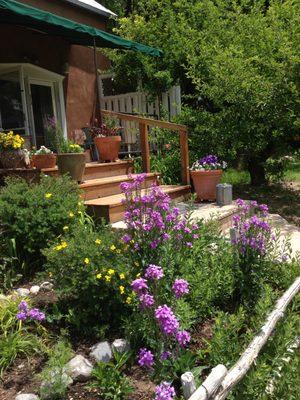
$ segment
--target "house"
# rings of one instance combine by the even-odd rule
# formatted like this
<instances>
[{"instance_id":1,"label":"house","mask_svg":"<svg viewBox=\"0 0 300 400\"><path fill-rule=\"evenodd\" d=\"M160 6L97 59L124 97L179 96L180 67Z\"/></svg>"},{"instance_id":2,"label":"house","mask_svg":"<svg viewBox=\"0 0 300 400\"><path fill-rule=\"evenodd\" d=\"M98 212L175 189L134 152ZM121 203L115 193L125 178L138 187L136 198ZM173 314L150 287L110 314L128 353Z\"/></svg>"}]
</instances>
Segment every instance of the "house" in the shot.
<instances>
[{"instance_id":1,"label":"house","mask_svg":"<svg viewBox=\"0 0 300 400\"><path fill-rule=\"evenodd\" d=\"M0 130L6 131L12 130L26 136L31 145L39 146L45 143L45 122L48 117L54 117L61 126L65 135L69 137L74 130L90 125L95 115L96 107L98 107L96 85L96 70L108 68L108 61L99 50L102 47L133 49L158 56L158 51L105 32L108 19L114 16L113 12L102 6L97 0L0 0Z\"/></svg>"}]
</instances>

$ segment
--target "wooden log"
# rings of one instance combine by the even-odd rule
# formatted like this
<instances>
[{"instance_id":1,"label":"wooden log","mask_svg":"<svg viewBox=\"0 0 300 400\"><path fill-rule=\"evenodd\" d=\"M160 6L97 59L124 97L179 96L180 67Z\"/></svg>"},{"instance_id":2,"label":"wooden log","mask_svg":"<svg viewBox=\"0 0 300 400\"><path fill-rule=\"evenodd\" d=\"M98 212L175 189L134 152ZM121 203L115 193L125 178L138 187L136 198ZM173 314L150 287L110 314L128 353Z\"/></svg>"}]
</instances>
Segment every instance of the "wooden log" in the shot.
<instances>
[{"instance_id":1,"label":"wooden log","mask_svg":"<svg viewBox=\"0 0 300 400\"><path fill-rule=\"evenodd\" d=\"M180 138L180 143L181 163L181 173L182 183L186 185L190 184L189 160L188 143L188 134L186 130L182 130L179 132Z\"/></svg>"},{"instance_id":2,"label":"wooden log","mask_svg":"<svg viewBox=\"0 0 300 400\"><path fill-rule=\"evenodd\" d=\"M211 398L211 397L216 391L219 387L227 373L227 369L224 365L220 364L213 368L211 372L206 379L202 384L193 394L189 399L190 400L207 400Z\"/></svg>"},{"instance_id":3,"label":"wooden log","mask_svg":"<svg viewBox=\"0 0 300 400\"><path fill-rule=\"evenodd\" d=\"M150 152L148 136L148 128L146 124L144 123L140 123L139 126L140 136L141 150L142 162L143 172L148 173L150 172Z\"/></svg>"},{"instance_id":4,"label":"wooden log","mask_svg":"<svg viewBox=\"0 0 300 400\"><path fill-rule=\"evenodd\" d=\"M274 310L269 315L264 325L257 336L252 341L249 346L237 362L229 371L222 383L214 399L215 400L221 400L225 399L234 386L243 378L256 359L260 351L273 331L278 321L282 318L287 307L292 300L300 291L300 276L295 281L277 302ZM198 400L197 398L190 400Z\"/></svg>"},{"instance_id":5,"label":"wooden log","mask_svg":"<svg viewBox=\"0 0 300 400\"><path fill-rule=\"evenodd\" d=\"M196 385L193 373L191 372L187 372L181 375L181 381L183 393L185 399L189 399L192 394L196 391Z\"/></svg>"}]
</instances>

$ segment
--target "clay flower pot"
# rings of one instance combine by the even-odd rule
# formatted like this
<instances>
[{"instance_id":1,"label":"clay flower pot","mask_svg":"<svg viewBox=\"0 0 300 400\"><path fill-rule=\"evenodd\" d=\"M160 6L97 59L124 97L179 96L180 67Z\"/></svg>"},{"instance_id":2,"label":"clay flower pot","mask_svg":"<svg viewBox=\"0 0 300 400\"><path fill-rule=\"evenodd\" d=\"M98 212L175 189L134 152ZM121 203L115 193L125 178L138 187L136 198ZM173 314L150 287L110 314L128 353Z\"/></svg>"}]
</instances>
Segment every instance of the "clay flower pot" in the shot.
<instances>
[{"instance_id":1,"label":"clay flower pot","mask_svg":"<svg viewBox=\"0 0 300 400\"><path fill-rule=\"evenodd\" d=\"M22 149L17 149L19 150L4 150L0 151L0 162L3 168L7 169L28 168L30 163L28 155L28 153Z\"/></svg>"},{"instance_id":2,"label":"clay flower pot","mask_svg":"<svg viewBox=\"0 0 300 400\"><path fill-rule=\"evenodd\" d=\"M78 182L81 182L84 174L85 168L85 154L83 153L60 153L62 154L57 154L57 163L58 169L61 175L68 174L70 175L72 179Z\"/></svg>"},{"instance_id":3,"label":"clay flower pot","mask_svg":"<svg viewBox=\"0 0 300 400\"><path fill-rule=\"evenodd\" d=\"M190 172L194 187L195 191L197 195L197 201L205 200L216 201L216 186L220 181L223 172L220 168L220 170L191 170Z\"/></svg>"},{"instance_id":4,"label":"clay flower pot","mask_svg":"<svg viewBox=\"0 0 300 400\"><path fill-rule=\"evenodd\" d=\"M108 161L113 162L117 160L120 149L121 141L121 136L117 135L118 136L96 137L94 138L94 142L96 146L101 160L104 161Z\"/></svg>"},{"instance_id":5,"label":"clay flower pot","mask_svg":"<svg viewBox=\"0 0 300 400\"><path fill-rule=\"evenodd\" d=\"M54 168L56 164L56 154L37 154L32 156L31 161L32 166L38 169Z\"/></svg>"}]
</instances>

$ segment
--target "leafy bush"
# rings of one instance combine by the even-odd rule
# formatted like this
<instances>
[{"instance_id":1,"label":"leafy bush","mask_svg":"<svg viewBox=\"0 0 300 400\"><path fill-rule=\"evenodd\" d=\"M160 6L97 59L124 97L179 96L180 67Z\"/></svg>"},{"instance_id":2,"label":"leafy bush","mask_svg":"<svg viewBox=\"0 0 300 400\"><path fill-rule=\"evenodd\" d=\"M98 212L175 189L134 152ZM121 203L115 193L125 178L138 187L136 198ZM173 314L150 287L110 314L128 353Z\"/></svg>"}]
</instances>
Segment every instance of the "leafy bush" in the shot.
<instances>
[{"instance_id":1,"label":"leafy bush","mask_svg":"<svg viewBox=\"0 0 300 400\"><path fill-rule=\"evenodd\" d=\"M18 356L30 356L35 353L45 352L46 348L42 340L46 338L46 332L39 323L24 322L17 319L17 316L19 309L20 298L8 297L1 297L0 300L0 376L9 367Z\"/></svg>"},{"instance_id":2,"label":"leafy bush","mask_svg":"<svg viewBox=\"0 0 300 400\"><path fill-rule=\"evenodd\" d=\"M58 305L59 310L63 313L67 321L79 329L92 329L102 323L112 322L117 323L126 305L126 300L131 294L129 283L129 269L123 254L123 245L117 241L115 233L104 227L97 231L92 230L81 224L71 233L67 234L56 243L44 251L46 258L46 270L52 277L56 286L61 301Z\"/></svg>"},{"instance_id":3,"label":"leafy bush","mask_svg":"<svg viewBox=\"0 0 300 400\"><path fill-rule=\"evenodd\" d=\"M20 179L8 179L5 186L0 191L0 218L1 224L5 230L5 234L8 239L15 239L16 242L17 252L21 258L36 269L41 268L42 259L41 250L50 244L55 239L64 232L64 228L71 230L77 225L82 216L84 210L82 204L79 200L79 191L78 186L67 177L53 177L42 176L41 180L39 184L29 184L25 181Z\"/></svg>"},{"instance_id":4,"label":"leafy bush","mask_svg":"<svg viewBox=\"0 0 300 400\"><path fill-rule=\"evenodd\" d=\"M72 358L73 352L69 343L62 339L60 339L51 350L49 353L49 358L44 369L43 370L40 375L42 382L40 393L42 399L59 400L65 397L69 381L68 372L66 368L66 363Z\"/></svg>"},{"instance_id":5,"label":"leafy bush","mask_svg":"<svg viewBox=\"0 0 300 400\"><path fill-rule=\"evenodd\" d=\"M96 389L100 390L100 394L106 399L117 400L122 400L126 398L129 394L133 392L133 389L128 378L124 376L123 371L124 367L130 356L130 353L124 353L122 354L114 353L114 362L110 362L106 363L102 362L97 363L92 373L94 380L89 386Z\"/></svg>"}]
</instances>

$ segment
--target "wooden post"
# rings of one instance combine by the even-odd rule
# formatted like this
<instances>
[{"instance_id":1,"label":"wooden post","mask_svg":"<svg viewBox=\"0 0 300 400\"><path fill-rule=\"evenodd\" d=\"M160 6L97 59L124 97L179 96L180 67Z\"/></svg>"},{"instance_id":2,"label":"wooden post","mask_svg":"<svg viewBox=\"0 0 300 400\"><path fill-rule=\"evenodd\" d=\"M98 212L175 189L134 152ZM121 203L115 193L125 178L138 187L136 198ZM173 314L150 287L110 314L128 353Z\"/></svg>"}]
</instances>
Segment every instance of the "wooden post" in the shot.
<instances>
[{"instance_id":1,"label":"wooden post","mask_svg":"<svg viewBox=\"0 0 300 400\"><path fill-rule=\"evenodd\" d=\"M227 369L224 365L220 364L213 368L212 370L206 379L202 384L192 395L189 399L190 400L207 400L212 398L211 396L213 395L221 384L223 380L227 373Z\"/></svg>"},{"instance_id":2,"label":"wooden post","mask_svg":"<svg viewBox=\"0 0 300 400\"><path fill-rule=\"evenodd\" d=\"M150 172L150 153L148 137L148 128L146 123L140 123L139 126L140 136L141 150L142 162L143 172L148 173Z\"/></svg>"},{"instance_id":3,"label":"wooden post","mask_svg":"<svg viewBox=\"0 0 300 400\"><path fill-rule=\"evenodd\" d=\"M181 171L182 183L188 185L190 184L189 162L188 143L188 135L187 131L182 130L179 132L180 138L180 144L181 164Z\"/></svg>"},{"instance_id":4,"label":"wooden post","mask_svg":"<svg viewBox=\"0 0 300 400\"><path fill-rule=\"evenodd\" d=\"M192 372L185 372L185 373L181 375L181 379L183 394L185 399L189 399L191 396L196 390L196 385L194 377Z\"/></svg>"}]
</instances>

